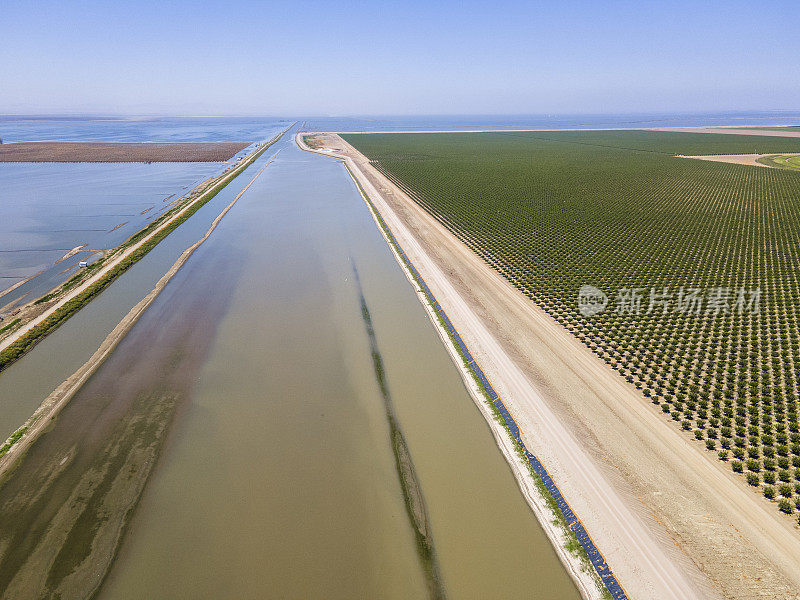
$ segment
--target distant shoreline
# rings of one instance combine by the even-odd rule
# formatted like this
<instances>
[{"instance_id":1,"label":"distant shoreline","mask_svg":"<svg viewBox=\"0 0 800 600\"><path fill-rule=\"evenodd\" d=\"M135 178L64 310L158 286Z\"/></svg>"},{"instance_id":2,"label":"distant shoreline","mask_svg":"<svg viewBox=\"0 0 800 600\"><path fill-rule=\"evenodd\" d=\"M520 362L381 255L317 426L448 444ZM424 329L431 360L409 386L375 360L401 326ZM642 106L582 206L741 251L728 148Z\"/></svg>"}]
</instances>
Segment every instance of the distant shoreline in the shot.
<instances>
[{"instance_id":1,"label":"distant shoreline","mask_svg":"<svg viewBox=\"0 0 800 600\"><path fill-rule=\"evenodd\" d=\"M776 137L800 137L800 130L783 131L774 129L774 127L794 127L798 125L772 126L764 126L772 129L759 129L755 126L737 126L733 125L715 126L703 125L705 126L643 127L621 127L587 128L578 127L560 128L500 129L465 129L393 130L363 130L335 131L331 130L317 131L304 131L303 135L311 135L334 134L338 135L357 134L378 134L463 133L536 133L559 132L626 131L654 131L684 133L710 133L744 135Z\"/></svg>"}]
</instances>

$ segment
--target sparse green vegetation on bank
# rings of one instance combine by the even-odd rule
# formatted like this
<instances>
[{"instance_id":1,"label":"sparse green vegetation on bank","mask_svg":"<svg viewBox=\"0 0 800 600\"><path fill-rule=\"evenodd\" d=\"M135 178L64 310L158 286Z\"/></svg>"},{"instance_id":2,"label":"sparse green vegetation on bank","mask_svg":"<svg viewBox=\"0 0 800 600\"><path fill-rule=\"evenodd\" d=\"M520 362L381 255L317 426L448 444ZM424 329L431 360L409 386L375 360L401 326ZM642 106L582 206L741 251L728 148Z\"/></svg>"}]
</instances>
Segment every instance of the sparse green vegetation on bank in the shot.
<instances>
[{"instance_id":1,"label":"sparse green vegetation on bank","mask_svg":"<svg viewBox=\"0 0 800 600\"><path fill-rule=\"evenodd\" d=\"M14 432L6 441L0 448L0 456L4 455L25 433L27 431L27 427L22 427Z\"/></svg>"},{"instance_id":2,"label":"sparse green vegetation on bank","mask_svg":"<svg viewBox=\"0 0 800 600\"><path fill-rule=\"evenodd\" d=\"M739 129L745 129L767 131L800 131L800 126L749 126L747 127L736 128Z\"/></svg>"},{"instance_id":3,"label":"sparse green vegetation on bank","mask_svg":"<svg viewBox=\"0 0 800 600\"><path fill-rule=\"evenodd\" d=\"M14 319L10 322L2 327L0 327L0 334L4 333L9 332L17 327L20 323L20 319L16 318L18 319Z\"/></svg>"},{"instance_id":4,"label":"sparse green vegetation on bank","mask_svg":"<svg viewBox=\"0 0 800 600\"><path fill-rule=\"evenodd\" d=\"M757 162L771 167L785 169L800 171L800 155L771 155L757 159Z\"/></svg>"}]
</instances>

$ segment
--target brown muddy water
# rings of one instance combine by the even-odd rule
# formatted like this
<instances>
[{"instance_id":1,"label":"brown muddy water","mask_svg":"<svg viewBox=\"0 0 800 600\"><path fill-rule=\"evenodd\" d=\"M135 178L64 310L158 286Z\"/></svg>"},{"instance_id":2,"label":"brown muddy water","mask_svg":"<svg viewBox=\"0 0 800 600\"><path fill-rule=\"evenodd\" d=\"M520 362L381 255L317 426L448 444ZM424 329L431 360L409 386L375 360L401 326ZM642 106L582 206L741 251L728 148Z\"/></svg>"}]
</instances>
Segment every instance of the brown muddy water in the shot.
<instances>
[{"instance_id":1,"label":"brown muddy water","mask_svg":"<svg viewBox=\"0 0 800 600\"><path fill-rule=\"evenodd\" d=\"M97 590L99 598L429 598L433 594L411 512L424 516L425 539L436 562L437 594L451 598L578 598L577 592L518 489L510 471L436 333L342 166L331 159L301 152L287 136L273 148L282 151L170 283L134 328L0 487L0 589L3 597L85 597ZM261 167L264 156L242 175L242 185ZM411 510L402 477L413 480ZM387 396L392 400L392 419L387 419ZM365 326L363 307L368 306L370 328ZM364 303L352 269L357 267ZM405 449L397 455L398 433Z\"/></svg>"}]
</instances>

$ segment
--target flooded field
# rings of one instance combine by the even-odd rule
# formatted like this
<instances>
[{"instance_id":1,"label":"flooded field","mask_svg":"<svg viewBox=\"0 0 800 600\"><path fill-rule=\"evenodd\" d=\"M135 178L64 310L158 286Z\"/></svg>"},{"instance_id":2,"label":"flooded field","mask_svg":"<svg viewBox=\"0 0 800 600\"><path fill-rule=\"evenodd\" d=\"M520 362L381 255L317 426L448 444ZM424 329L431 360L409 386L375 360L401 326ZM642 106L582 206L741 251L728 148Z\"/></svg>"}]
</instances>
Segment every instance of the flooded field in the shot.
<instances>
[{"instance_id":1,"label":"flooded field","mask_svg":"<svg viewBox=\"0 0 800 600\"><path fill-rule=\"evenodd\" d=\"M46 396L90 357L105 337L128 311L152 289L155 284L184 250L200 238L220 211L239 193L249 180L243 173L153 249L148 254L88 305L73 316L26 355L25 360L18 361L0 375L0 436L4 439L25 421Z\"/></svg>"},{"instance_id":2,"label":"flooded field","mask_svg":"<svg viewBox=\"0 0 800 600\"><path fill-rule=\"evenodd\" d=\"M247 150L242 150L228 161L186 163L0 163L0 202L5 218L0 221L0 315L8 315L16 303L28 301L45 293L74 274L79 262L97 256L96 251L114 247L169 209L169 205L202 181L219 173ZM82 142L251 142L271 138L286 126L283 121L264 120L256 126L249 120L224 119L211 122L202 119L86 120L9 119L1 118L0 135L4 143L33 141ZM77 248L76 252L65 258L65 254Z\"/></svg>"},{"instance_id":3,"label":"flooded field","mask_svg":"<svg viewBox=\"0 0 800 600\"><path fill-rule=\"evenodd\" d=\"M39 273L35 279L0 297L0 307L19 297L26 301L43 294L73 274L78 262L89 258L96 251L114 247L171 207L171 202L180 197L201 181L218 173L225 167L221 163L113 164L1 163L0 168L0 201L8 218L0 220L0 294L15 284ZM81 250L65 260L58 262L66 253L79 246L83 246Z\"/></svg>"},{"instance_id":4,"label":"flooded field","mask_svg":"<svg viewBox=\"0 0 800 600\"><path fill-rule=\"evenodd\" d=\"M0 488L0 587L17 598L45 591L75 598L92 591L109 571L99 591L100 598L218 597L333 598L517 597L559 599L579 596L522 496L480 413L471 401L452 362L342 166L326 158L299 151L289 135L276 145L279 155L175 277L125 339ZM7 373L25 380L22 365L55 350L44 343ZM123 289L129 276L146 278L144 260L99 297ZM440 588L433 592L427 575L434 555ZM240 189L268 158L262 157L242 175ZM420 550L419 523L424 523L428 555Z\"/></svg>"}]
</instances>

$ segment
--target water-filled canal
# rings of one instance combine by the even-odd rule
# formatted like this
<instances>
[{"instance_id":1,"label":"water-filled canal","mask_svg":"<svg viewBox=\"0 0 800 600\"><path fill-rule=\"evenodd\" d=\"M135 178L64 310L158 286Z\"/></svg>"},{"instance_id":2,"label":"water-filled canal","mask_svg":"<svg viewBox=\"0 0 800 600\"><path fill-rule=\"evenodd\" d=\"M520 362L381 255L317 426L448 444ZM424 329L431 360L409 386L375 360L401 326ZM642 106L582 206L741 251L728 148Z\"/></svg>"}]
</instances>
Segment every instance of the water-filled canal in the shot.
<instances>
[{"instance_id":1,"label":"water-filled canal","mask_svg":"<svg viewBox=\"0 0 800 600\"><path fill-rule=\"evenodd\" d=\"M19 598L42 588L73 598L92 587L112 565L99 594L103 598L426 598L430 590L397 464L410 461L443 588L449 598L578 598L577 592L523 498L483 418L465 390L458 373L343 167L333 160L300 151L288 134L236 181L240 189L275 151L281 152L174 279L0 489L0 589ZM408 457L397 461L394 429L401 431ZM365 322L360 290L375 334L371 341ZM390 393L395 422L388 421L384 391Z\"/></svg>"}]
</instances>

